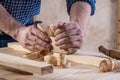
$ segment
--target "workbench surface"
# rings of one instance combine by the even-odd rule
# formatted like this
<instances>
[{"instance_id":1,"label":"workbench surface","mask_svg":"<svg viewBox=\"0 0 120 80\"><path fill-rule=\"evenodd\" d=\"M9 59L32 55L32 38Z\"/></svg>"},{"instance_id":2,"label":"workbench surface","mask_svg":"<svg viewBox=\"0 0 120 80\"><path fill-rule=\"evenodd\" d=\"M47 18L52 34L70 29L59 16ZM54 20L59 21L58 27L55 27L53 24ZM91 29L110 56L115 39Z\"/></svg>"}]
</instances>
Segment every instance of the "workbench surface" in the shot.
<instances>
[{"instance_id":1,"label":"workbench surface","mask_svg":"<svg viewBox=\"0 0 120 80\"><path fill-rule=\"evenodd\" d=\"M99 72L99 70L97 68L93 67L86 66L82 65L75 65L70 68L68 69L61 69L63 70L59 69L55 69L54 73L49 74L45 75L36 75L38 74L34 75L26 73L18 72L17 73L14 69L12 70L8 69L7 67L1 66L0 67L0 80L120 80L120 72L111 72L103 73Z\"/></svg>"},{"instance_id":2,"label":"workbench surface","mask_svg":"<svg viewBox=\"0 0 120 80\"><path fill-rule=\"evenodd\" d=\"M96 67L83 65L81 64L72 64L72 67L65 69L54 69L54 73L44 75L40 75L34 74L34 75L18 71L18 70L11 69L7 67L0 65L0 80L120 80L120 71L109 72L105 73L100 72L98 68ZM5 52L7 50L1 49L0 53L1 52ZM8 52L13 52L9 50Z\"/></svg>"}]
</instances>

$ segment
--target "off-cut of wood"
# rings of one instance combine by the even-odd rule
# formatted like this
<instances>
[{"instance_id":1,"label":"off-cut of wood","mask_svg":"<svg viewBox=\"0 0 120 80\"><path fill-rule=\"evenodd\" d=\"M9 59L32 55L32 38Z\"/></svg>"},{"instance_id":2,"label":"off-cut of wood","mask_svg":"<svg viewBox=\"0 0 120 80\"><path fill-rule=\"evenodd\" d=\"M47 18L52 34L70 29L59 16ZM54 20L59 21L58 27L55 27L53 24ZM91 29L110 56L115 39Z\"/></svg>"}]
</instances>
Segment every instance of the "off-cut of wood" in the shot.
<instances>
[{"instance_id":1,"label":"off-cut of wood","mask_svg":"<svg viewBox=\"0 0 120 80\"><path fill-rule=\"evenodd\" d=\"M79 55L66 55L66 59L72 62L77 63L88 65L99 67L100 63L104 60L108 60L106 58L102 58L93 56L89 56ZM59 54L57 53L55 53L54 56L59 57Z\"/></svg>"},{"instance_id":2,"label":"off-cut of wood","mask_svg":"<svg viewBox=\"0 0 120 80\"><path fill-rule=\"evenodd\" d=\"M66 55L65 58L69 61L76 63L78 63L88 65L98 67L101 72L107 72L115 70L120 70L120 61L118 60L106 58L91 56L77 55ZM56 53L53 55L57 57L60 55Z\"/></svg>"},{"instance_id":3,"label":"off-cut of wood","mask_svg":"<svg viewBox=\"0 0 120 80\"><path fill-rule=\"evenodd\" d=\"M100 62L104 60L108 60L105 58L92 56L82 55L78 55L72 54L74 55L67 55L65 56L67 60L71 61L71 62L83 64L94 66L99 67ZM54 56L58 57L60 55L57 53L55 53Z\"/></svg>"},{"instance_id":4,"label":"off-cut of wood","mask_svg":"<svg viewBox=\"0 0 120 80\"><path fill-rule=\"evenodd\" d=\"M17 50L23 51L28 53L32 53L33 52L29 50L24 48L17 42L10 42L10 44L9 42L7 46L10 48Z\"/></svg>"},{"instance_id":5,"label":"off-cut of wood","mask_svg":"<svg viewBox=\"0 0 120 80\"><path fill-rule=\"evenodd\" d=\"M39 53L35 53L37 52L33 53L28 53L21 56L21 57L34 60L39 58L39 56L40 58Z\"/></svg>"},{"instance_id":6,"label":"off-cut of wood","mask_svg":"<svg viewBox=\"0 0 120 80\"><path fill-rule=\"evenodd\" d=\"M1 53L0 54L0 65L2 65L16 69L23 71L28 72L35 74L42 74L40 75L51 73L53 72L53 66L44 62L40 62L32 60L26 59L20 57L7 54Z\"/></svg>"},{"instance_id":7,"label":"off-cut of wood","mask_svg":"<svg viewBox=\"0 0 120 80\"><path fill-rule=\"evenodd\" d=\"M44 61L55 66L57 66L57 62L58 60L53 54L49 54L51 55L48 55L44 57Z\"/></svg>"}]
</instances>

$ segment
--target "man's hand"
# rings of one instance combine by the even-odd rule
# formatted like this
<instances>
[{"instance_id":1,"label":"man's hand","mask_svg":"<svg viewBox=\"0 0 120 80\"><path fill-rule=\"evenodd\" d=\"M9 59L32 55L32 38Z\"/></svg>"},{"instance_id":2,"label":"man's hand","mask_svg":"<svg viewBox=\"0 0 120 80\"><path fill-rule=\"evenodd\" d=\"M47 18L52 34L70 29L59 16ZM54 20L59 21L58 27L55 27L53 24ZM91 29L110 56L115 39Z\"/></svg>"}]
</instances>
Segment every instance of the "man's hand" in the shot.
<instances>
[{"instance_id":1,"label":"man's hand","mask_svg":"<svg viewBox=\"0 0 120 80\"><path fill-rule=\"evenodd\" d=\"M37 52L35 51L40 51L40 49L44 49L42 48L47 49L49 50L53 48L52 47L50 44L50 41L51 43L50 39L47 34L46 34L39 30L33 25L32 25L28 27L20 27L18 33L17 37L17 41L25 48L29 49L29 50L33 51Z\"/></svg>"},{"instance_id":2,"label":"man's hand","mask_svg":"<svg viewBox=\"0 0 120 80\"><path fill-rule=\"evenodd\" d=\"M54 32L55 37L56 45L62 49L75 48L80 48L81 47L83 38L82 37L81 27L75 22L72 22L68 23L64 24L66 23L58 23L57 27L55 29L55 34Z\"/></svg>"}]
</instances>

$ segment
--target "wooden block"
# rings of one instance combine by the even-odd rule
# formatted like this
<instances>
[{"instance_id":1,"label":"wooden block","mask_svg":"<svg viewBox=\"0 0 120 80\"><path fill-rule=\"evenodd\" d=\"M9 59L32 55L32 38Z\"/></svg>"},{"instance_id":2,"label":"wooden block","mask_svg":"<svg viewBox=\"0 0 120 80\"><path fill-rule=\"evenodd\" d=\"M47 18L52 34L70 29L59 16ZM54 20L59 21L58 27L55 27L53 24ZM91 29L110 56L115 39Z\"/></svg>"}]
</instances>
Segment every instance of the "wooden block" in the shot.
<instances>
[{"instance_id":1,"label":"wooden block","mask_svg":"<svg viewBox=\"0 0 120 80\"><path fill-rule=\"evenodd\" d=\"M26 52L13 49L6 47L4 48L0 48L0 52L2 53L9 54L22 57L24 55L29 53L26 53Z\"/></svg>"},{"instance_id":2,"label":"wooden block","mask_svg":"<svg viewBox=\"0 0 120 80\"><path fill-rule=\"evenodd\" d=\"M34 60L39 58L39 54L37 53L28 53L21 56L21 57L30 59Z\"/></svg>"},{"instance_id":3,"label":"wooden block","mask_svg":"<svg viewBox=\"0 0 120 80\"><path fill-rule=\"evenodd\" d=\"M40 62L32 60L26 59L16 56L8 55L9 54L0 53L0 65L2 65L16 69L27 72L35 74L42 74L40 75L51 73L53 72L53 66L44 62Z\"/></svg>"},{"instance_id":4,"label":"wooden block","mask_svg":"<svg viewBox=\"0 0 120 80\"><path fill-rule=\"evenodd\" d=\"M25 52L29 53L33 52L29 50L22 47L19 43L15 42L10 42L12 43L8 43L8 47L16 50L24 51Z\"/></svg>"}]
</instances>

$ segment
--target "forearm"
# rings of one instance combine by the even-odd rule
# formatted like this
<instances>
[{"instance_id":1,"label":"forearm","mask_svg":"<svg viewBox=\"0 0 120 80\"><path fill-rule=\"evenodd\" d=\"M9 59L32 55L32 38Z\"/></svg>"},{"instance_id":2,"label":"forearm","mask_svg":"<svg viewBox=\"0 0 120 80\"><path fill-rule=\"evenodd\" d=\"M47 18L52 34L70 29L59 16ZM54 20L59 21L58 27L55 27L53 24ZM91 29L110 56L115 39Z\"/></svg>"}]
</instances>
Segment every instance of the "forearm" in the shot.
<instances>
[{"instance_id":1,"label":"forearm","mask_svg":"<svg viewBox=\"0 0 120 80\"><path fill-rule=\"evenodd\" d=\"M16 39L16 37L20 27L23 27L23 25L13 18L1 4L0 5L0 30L11 36L12 38Z\"/></svg>"},{"instance_id":2,"label":"forearm","mask_svg":"<svg viewBox=\"0 0 120 80\"><path fill-rule=\"evenodd\" d=\"M73 21L78 23L79 24L79 28L80 26L82 30L81 29L83 36L86 28L86 24L87 25L91 12L91 7L88 3L77 1L79 2L74 3L71 8L70 13L70 21Z\"/></svg>"}]
</instances>

